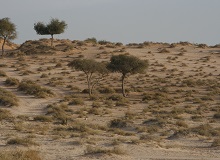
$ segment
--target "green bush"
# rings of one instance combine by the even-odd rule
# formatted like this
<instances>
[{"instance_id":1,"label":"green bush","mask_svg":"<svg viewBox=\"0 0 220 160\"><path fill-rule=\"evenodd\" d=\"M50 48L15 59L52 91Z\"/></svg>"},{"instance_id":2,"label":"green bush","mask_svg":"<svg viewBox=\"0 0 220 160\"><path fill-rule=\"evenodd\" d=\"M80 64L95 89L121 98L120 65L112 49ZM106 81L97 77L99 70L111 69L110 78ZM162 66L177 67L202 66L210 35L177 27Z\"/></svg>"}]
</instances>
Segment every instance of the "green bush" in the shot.
<instances>
[{"instance_id":1,"label":"green bush","mask_svg":"<svg viewBox=\"0 0 220 160\"><path fill-rule=\"evenodd\" d=\"M18 100L15 94L13 94L13 93L6 90L2 88L0 88L0 105L9 106L18 106Z\"/></svg>"}]
</instances>

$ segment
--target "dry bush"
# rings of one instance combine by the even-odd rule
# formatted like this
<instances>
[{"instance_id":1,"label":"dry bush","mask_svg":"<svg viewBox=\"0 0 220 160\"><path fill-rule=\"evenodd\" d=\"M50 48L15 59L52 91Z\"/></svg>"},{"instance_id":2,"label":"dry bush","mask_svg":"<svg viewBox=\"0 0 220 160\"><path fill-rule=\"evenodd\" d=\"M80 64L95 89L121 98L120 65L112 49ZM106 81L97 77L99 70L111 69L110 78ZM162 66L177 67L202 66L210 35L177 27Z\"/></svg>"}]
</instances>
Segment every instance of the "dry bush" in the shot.
<instances>
[{"instance_id":1,"label":"dry bush","mask_svg":"<svg viewBox=\"0 0 220 160\"><path fill-rule=\"evenodd\" d=\"M9 111L5 109L0 109L0 121L5 120L9 120L13 119L12 115L11 115L10 111Z\"/></svg>"},{"instance_id":2,"label":"dry bush","mask_svg":"<svg viewBox=\"0 0 220 160\"><path fill-rule=\"evenodd\" d=\"M14 151L14 150L12 151L1 151L0 154L0 159L3 160L42 160L41 157L40 157L38 152L33 150L22 151L20 150Z\"/></svg>"},{"instance_id":3,"label":"dry bush","mask_svg":"<svg viewBox=\"0 0 220 160\"><path fill-rule=\"evenodd\" d=\"M52 118L48 116L44 115L37 115L39 116L35 116L34 119L35 121L46 122L51 122L52 120Z\"/></svg>"},{"instance_id":4,"label":"dry bush","mask_svg":"<svg viewBox=\"0 0 220 160\"><path fill-rule=\"evenodd\" d=\"M30 80L25 80L21 81L21 82L18 87L18 90L22 91L26 94L33 95L39 98L44 98L53 96L55 94L52 91L44 87L42 87L34 82Z\"/></svg>"},{"instance_id":5,"label":"dry bush","mask_svg":"<svg viewBox=\"0 0 220 160\"><path fill-rule=\"evenodd\" d=\"M158 52L161 53L170 53L170 51L164 48L165 49L162 49Z\"/></svg>"},{"instance_id":6,"label":"dry bush","mask_svg":"<svg viewBox=\"0 0 220 160\"><path fill-rule=\"evenodd\" d=\"M9 106L18 106L18 99L14 93L13 95L13 93L6 90L2 88L0 88L0 105Z\"/></svg>"},{"instance_id":7,"label":"dry bush","mask_svg":"<svg viewBox=\"0 0 220 160\"><path fill-rule=\"evenodd\" d=\"M12 145L23 145L24 146L37 145L35 142L28 138L21 138L17 137L15 138L9 139L7 142L7 144Z\"/></svg>"},{"instance_id":8,"label":"dry bush","mask_svg":"<svg viewBox=\"0 0 220 160\"><path fill-rule=\"evenodd\" d=\"M118 146L115 147L111 149L109 149L101 147L97 147L91 146L90 145L86 147L85 153L86 155L91 154L110 154L108 155L115 154L121 155L125 154L125 151L121 148Z\"/></svg>"},{"instance_id":9,"label":"dry bush","mask_svg":"<svg viewBox=\"0 0 220 160\"><path fill-rule=\"evenodd\" d=\"M1 70L0 71L0 77L6 77L7 76L5 72Z\"/></svg>"},{"instance_id":10,"label":"dry bush","mask_svg":"<svg viewBox=\"0 0 220 160\"><path fill-rule=\"evenodd\" d=\"M211 145L211 147L219 147L220 145L220 138L216 138L218 139L215 139Z\"/></svg>"},{"instance_id":11,"label":"dry bush","mask_svg":"<svg viewBox=\"0 0 220 160\"><path fill-rule=\"evenodd\" d=\"M71 101L69 103L69 105L84 105L84 102L82 98L75 98L71 99Z\"/></svg>"},{"instance_id":12,"label":"dry bush","mask_svg":"<svg viewBox=\"0 0 220 160\"><path fill-rule=\"evenodd\" d=\"M109 87L101 87L101 89L99 89L99 92L102 93L115 93L115 90L113 88Z\"/></svg>"},{"instance_id":13,"label":"dry bush","mask_svg":"<svg viewBox=\"0 0 220 160\"><path fill-rule=\"evenodd\" d=\"M11 86L15 86L19 85L19 80L15 78L9 77L8 77L5 82L7 84L5 85Z\"/></svg>"},{"instance_id":14,"label":"dry bush","mask_svg":"<svg viewBox=\"0 0 220 160\"><path fill-rule=\"evenodd\" d=\"M127 126L127 122L125 120L119 119L114 119L110 121L109 126L109 127L114 128L123 128Z\"/></svg>"}]
</instances>

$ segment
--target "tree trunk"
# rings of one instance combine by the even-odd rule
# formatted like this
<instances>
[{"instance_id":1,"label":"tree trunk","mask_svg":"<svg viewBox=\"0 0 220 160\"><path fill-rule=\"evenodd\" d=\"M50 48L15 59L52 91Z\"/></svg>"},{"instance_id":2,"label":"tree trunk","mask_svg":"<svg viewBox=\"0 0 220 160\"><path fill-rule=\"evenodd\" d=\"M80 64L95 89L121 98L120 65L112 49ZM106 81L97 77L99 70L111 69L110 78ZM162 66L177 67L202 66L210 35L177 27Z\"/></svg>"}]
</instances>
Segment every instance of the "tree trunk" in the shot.
<instances>
[{"instance_id":1,"label":"tree trunk","mask_svg":"<svg viewBox=\"0 0 220 160\"><path fill-rule=\"evenodd\" d=\"M3 39L2 50L2 58L4 55L4 51L5 53L4 48L4 47L6 40L6 38Z\"/></svg>"},{"instance_id":2,"label":"tree trunk","mask_svg":"<svg viewBox=\"0 0 220 160\"><path fill-rule=\"evenodd\" d=\"M91 87L91 80L92 74L88 75L86 75L87 79L88 87L89 92L89 96L93 95L92 94Z\"/></svg>"},{"instance_id":3,"label":"tree trunk","mask_svg":"<svg viewBox=\"0 0 220 160\"><path fill-rule=\"evenodd\" d=\"M122 93L125 98L126 96L124 85L125 75L123 73L122 77L121 82L122 80Z\"/></svg>"},{"instance_id":4,"label":"tree trunk","mask_svg":"<svg viewBox=\"0 0 220 160\"><path fill-rule=\"evenodd\" d=\"M54 42L53 34L51 34L51 47L53 47L53 40Z\"/></svg>"}]
</instances>

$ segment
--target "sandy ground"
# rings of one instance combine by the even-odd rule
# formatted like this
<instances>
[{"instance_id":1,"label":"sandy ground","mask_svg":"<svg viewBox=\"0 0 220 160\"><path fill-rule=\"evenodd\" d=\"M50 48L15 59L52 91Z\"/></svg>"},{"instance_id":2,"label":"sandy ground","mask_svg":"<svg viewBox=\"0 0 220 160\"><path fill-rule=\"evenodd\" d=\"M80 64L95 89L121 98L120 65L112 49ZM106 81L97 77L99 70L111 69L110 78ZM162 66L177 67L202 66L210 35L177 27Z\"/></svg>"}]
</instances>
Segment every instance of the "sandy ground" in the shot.
<instances>
[{"instance_id":1,"label":"sandy ground","mask_svg":"<svg viewBox=\"0 0 220 160\"><path fill-rule=\"evenodd\" d=\"M143 47L131 46L110 47L106 46L88 44L80 46L74 42L74 47L67 51L62 51L62 45L71 42L63 40L54 44L61 48L51 55L44 54L24 56L20 57L6 57L0 60L0 64L5 64L0 70L4 71L8 77L16 78L20 80L27 79L33 80L40 85L48 88L56 94L52 97L44 98L37 98L31 95L27 95L20 91L18 91L16 86L8 86L4 84L7 77L0 77L0 87L12 92L19 98L19 106L9 107L1 106L1 108L9 110L14 118L14 120L2 120L0 124L0 151L23 150L33 149L38 151L43 160L85 160L90 159L129 160L216 160L220 159L220 153L219 146L215 147L211 147L214 140L220 138L220 130L219 119L214 119L213 116L218 111L220 103L220 85L219 81L220 77L220 48L213 48L209 47L201 48L195 45L185 45L179 44L172 48L167 44L162 44L158 43ZM130 75L126 80L126 88L130 89L129 95L126 99L130 102L122 107L115 104L111 107L106 106L103 98L110 95L98 93L95 95L102 98L96 100L91 100L87 94L80 92L88 87L83 72L75 71L67 66L68 62L78 57L94 59L98 61L109 61L111 56L120 54L128 54L136 56L142 59L148 59L150 64L148 69L145 74ZM49 122L41 122L34 120L35 116L47 114L47 110L46 106L50 104L60 104L64 103L64 96L74 95L84 101L84 105L67 105L71 111L71 121L66 125L59 124L56 120ZM106 86L116 89L120 89L120 74L113 73L106 77L96 89ZM117 147L123 150L123 154L108 153L84 154L88 146L111 149ZM209 135L202 135L190 129L203 124L210 124L217 133ZM113 129L109 129L108 125L110 121L117 118L125 118L129 124L127 128ZM34 141L37 145L11 145L7 144L8 140L15 137L19 137L23 139L28 138ZM145 124L144 121L160 117L165 114L164 123L160 125ZM144 93L148 95L161 94L165 95L162 99L143 101ZM102 113L93 114L88 112L94 102L101 104L100 109ZM68 128L77 124L85 124L88 130L84 131L73 130L69 132ZM204 80L204 84L183 85L183 80L189 80L193 81ZM175 132L186 130L190 132L185 135L175 136ZM60 78L55 85L51 83L51 78ZM186 109L183 111L176 111L176 115L172 114L174 109ZM165 48L170 51L168 53L158 53ZM178 125L177 121L183 121L186 126ZM49 75L45 78L40 78L43 73ZM61 63L61 67L55 67L57 63ZM29 74L21 74L25 71L30 71ZM129 112L132 118L125 117ZM196 116L201 118L197 120L192 119ZM73 89L69 89L68 85L72 85ZM81 117L79 111L84 112ZM145 136L146 134L148 138L140 138Z\"/></svg>"}]
</instances>

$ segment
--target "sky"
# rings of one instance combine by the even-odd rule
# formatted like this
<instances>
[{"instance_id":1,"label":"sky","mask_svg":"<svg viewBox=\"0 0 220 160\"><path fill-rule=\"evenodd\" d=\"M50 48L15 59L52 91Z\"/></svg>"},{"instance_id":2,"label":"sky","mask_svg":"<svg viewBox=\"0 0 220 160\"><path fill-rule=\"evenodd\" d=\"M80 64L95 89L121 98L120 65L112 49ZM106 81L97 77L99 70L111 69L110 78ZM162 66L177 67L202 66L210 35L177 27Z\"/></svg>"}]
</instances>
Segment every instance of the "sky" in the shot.
<instances>
[{"instance_id":1,"label":"sky","mask_svg":"<svg viewBox=\"0 0 220 160\"><path fill-rule=\"evenodd\" d=\"M18 37L14 42L20 44L28 40L36 40L42 38L50 38L50 36L37 35L34 29L33 30L34 23L41 22L48 23L53 18L57 18L60 20L64 20L68 25L68 27L63 34L55 35L55 38L75 40L84 40L88 38L94 37L98 40L105 40L115 42L121 42L125 44L130 43L141 43L145 41L162 42L166 42L170 43L183 41L187 41L193 43L205 43L209 45L214 45L220 43L220 14L220 0L0 0L0 19L8 16L17 27Z\"/></svg>"}]
</instances>

